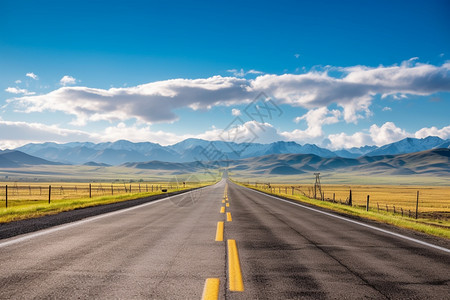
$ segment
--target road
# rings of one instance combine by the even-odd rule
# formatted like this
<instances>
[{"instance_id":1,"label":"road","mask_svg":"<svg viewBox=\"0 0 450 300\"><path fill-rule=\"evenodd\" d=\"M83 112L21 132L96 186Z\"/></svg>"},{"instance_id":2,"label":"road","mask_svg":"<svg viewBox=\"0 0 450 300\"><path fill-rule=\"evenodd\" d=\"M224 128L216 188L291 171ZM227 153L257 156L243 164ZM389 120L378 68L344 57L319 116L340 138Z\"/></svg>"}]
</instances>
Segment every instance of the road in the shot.
<instances>
[{"instance_id":1,"label":"road","mask_svg":"<svg viewBox=\"0 0 450 300\"><path fill-rule=\"evenodd\" d=\"M218 184L189 193L166 198L138 206L11 238L0 240L0 299L201 299L202 295L218 293L219 299L387 299L448 299L450 294L450 251L447 241L441 241L441 247L435 247L416 239L412 234L398 235L398 231L374 228L363 223L278 199L222 180Z\"/></svg>"}]
</instances>

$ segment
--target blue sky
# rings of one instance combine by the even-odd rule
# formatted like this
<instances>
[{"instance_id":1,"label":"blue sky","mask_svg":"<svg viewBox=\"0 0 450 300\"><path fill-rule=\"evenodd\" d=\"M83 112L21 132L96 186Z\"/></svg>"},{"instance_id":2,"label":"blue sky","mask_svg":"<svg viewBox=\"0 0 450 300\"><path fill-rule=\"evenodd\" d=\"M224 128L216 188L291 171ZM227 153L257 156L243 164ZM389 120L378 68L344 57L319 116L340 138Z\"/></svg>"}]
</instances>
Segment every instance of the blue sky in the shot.
<instances>
[{"instance_id":1,"label":"blue sky","mask_svg":"<svg viewBox=\"0 0 450 300\"><path fill-rule=\"evenodd\" d=\"M333 149L367 145L381 145L410 136L422 138L431 134L450 139L450 26L448 1L207 1L42 1L2 0L0 7L0 149L11 148L30 142L109 141L124 139L172 144L189 137L220 139L228 128L241 137L258 136L257 142L266 143L281 140L292 140L301 144L313 143ZM262 91L280 110L282 115L260 121L251 118L243 112Z\"/></svg>"}]
</instances>

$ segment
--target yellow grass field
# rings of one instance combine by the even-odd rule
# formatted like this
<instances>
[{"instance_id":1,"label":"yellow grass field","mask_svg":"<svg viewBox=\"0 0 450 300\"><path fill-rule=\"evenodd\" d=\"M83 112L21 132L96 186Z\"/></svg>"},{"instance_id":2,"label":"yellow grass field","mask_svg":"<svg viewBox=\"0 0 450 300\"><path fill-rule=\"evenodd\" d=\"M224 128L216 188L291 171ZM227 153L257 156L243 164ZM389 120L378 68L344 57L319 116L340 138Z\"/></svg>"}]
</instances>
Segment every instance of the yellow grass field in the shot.
<instances>
[{"instance_id":1,"label":"yellow grass field","mask_svg":"<svg viewBox=\"0 0 450 300\"><path fill-rule=\"evenodd\" d=\"M446 186L405 186L401 185L397 186L389 185L321 185L325 199L329 200L333 199L333 193L336 202L345 202L348 200L350 188L352 191L352 198L353 206L366 207L367 194L369 197L369 207L373 210L384 210L393 211L395 205L396 213L401 213L402 208L406 216L411 210L411 214L415 214L416 207L417 191L419 191L419 199L418 210L422 217L426 218L449 219L450 213L450 187ZM310 198L314 197L314 185L309 185L271 184L272 192L292 195L292 187L294 187L294 195L303 195ZM258 186L268 191L269 189L268 184L258 184ZM320 198L318 191L317 198Z\"/></svg>"},{"instance_id":2,"label":"yellow grass field","mask_svg":"<svg viewBox=\"0 0 450 300\"><path fill-rule=\"evenodd\" d=\"M143 193L157 193L164 189L170 192L203 186L207 183L193 182L150 182L128 183L83 183L51 182L47 183L25 182L0 182L0 208L6 208L6 185L8 188L8 207L23 206L33 204L48 203L49 197L49 190L51 190L50 202L54 202L59 200L63 200L106 196L130 194Z\"/></svg>"}]
</instances>

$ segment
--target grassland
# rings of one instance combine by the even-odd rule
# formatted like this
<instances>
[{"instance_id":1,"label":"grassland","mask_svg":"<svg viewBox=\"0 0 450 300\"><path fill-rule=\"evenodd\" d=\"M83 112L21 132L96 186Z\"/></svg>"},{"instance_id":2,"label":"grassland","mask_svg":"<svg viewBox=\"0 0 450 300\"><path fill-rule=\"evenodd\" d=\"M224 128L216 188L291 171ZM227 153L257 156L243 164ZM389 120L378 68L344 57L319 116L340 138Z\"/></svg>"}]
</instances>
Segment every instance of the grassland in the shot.
<instances>
[{"instance_id":1,"label":"grassland","mask_svg":"<svg viewBox=\"0 0 450 300\"><path fill-rule=\"evenodd\" d=\"M316 200L310 198L314 196L313 185L271 184L257 184L239 183L239 184L268 193L281 196L337 211L346 214L353 215L365 218L442 237L450 238L450 187L432 186L392 186L380 185L376 186L368 185L322 185L325 196L329 201ZM419 219L415 219L416 192L419 191ZM338 203L340 202L345 203L349 196L350 187L352 191L352 206ZM367 195L370 195L369 211L366 211L366 203ZM393 213L393 206L396 206L396 214ZM335 202L330 201L333 197L334 192ZM390 209L386 212L386 204ZM401 216L401 209L405 213ZM408 216L411 209L411 217Z\"/></svg>"},{"instance_id":2,"label":"grassland","mask_svg":"<svg viewBox=\"0 0 450 300\"><path fill-rule=\"evenodd\" d=\"M107 184L103 183L91 184L91 197L89 197L89 183L71 183L51 182L46 185L42 185L42 183L27 183L23 182L19 183L3 182L0 187L0 223L4 223L19 220L33 218L46 215L55 214L65 211L106 204L124 201L161 194L206 186L214 182L178 182L160 182L124 184ZM48 197L49 185L52 185L51 194L51 202L48 204ZM6 191L5 187L8 183L8 206L6 209Z\"/></svg>"}]
</instances>

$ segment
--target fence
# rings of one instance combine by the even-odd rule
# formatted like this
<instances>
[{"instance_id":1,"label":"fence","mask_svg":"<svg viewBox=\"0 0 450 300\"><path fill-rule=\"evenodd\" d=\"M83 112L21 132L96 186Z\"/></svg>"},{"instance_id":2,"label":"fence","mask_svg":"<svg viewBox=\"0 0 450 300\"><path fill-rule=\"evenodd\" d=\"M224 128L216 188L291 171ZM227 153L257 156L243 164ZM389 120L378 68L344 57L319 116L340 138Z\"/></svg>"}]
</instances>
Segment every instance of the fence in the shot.
<instances>
[{"instance_id":1,"label":"fence","mask_svg":"<svg viewBox=\"0 0 450 300\"><path fill-rule=\"evenodd\" d=\"M247 182L246 185L260 189L275 194L291 196L304 196L308 198L337 203L343 205L349 205L370 211L385 212L390 213L404 217L433 219L438 220L450 220L450 187L440 187L372 186L322 185L321 190L316 190L314 185L295 185L260 183L251 183Z\"/></svg>"},{"instance_id":2,"label":"fence","mask_svg":"<svg viewBox=\"0 0 450 300\"><path fill-rule=\"evenodd\" d=\"M94 197L112 195L118 195L134 193L150 193L160 191L165 192L169 192L177 190L181 188L194 187L199 184L185 183L177 184L161 183L155 184L149 183L127 184L106 184L102 183L94 184L59 184L53 183L48 185L26 184L20 184L14 183L10 184L0 185L0 204L2 199L6 208L12 206L41 203L46 202L51 203L52 201Z\"/></svg>"}]
</instances>

